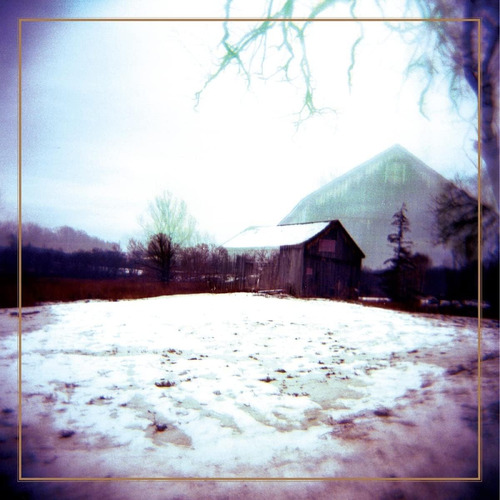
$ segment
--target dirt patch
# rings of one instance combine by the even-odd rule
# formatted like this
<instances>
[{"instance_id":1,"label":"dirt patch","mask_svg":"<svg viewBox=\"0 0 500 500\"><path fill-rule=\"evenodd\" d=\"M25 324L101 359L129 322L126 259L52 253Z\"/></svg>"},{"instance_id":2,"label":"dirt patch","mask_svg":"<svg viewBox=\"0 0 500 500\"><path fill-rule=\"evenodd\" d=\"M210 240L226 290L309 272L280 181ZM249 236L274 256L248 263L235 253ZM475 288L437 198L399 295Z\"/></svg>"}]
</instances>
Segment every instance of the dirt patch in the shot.
<instances>
[{"instance_id":1,"label":"dirt patch","mask_svg":"<svg viewBox=\"0 0 500 500\"><path fill-rule=\"evenodd\" d=\"M388 330L382 335L359 317L333 329L332 318L350 316L327 313L328 328L302 320L322 307L331 307L328 302L304 301L308 308L287 323L286 318L304 303L283 300L292 306L270 323L270 311L248 313L252 303L262 307L264 302L241 301L243 315L235 306L238 296L223 304L224 315L234 311L235 317L217 324L220 313L203 322L198 315L186 325L174 321L176 301L141 302L137 307L150 307L147 325L152 332L148 334L136 313L126 320L126 309L120 309L121 315L111 315L107 304L97 303L92 310L110 324L104 329L98 319L88 326L84 305L53 309L50 322L41 324L45 308L33 316L23 359L24 377L28 377L23 395L23 473L35 477L111 477L196 476L196 461L204 463L203 476L218 477L234 474L234 479L270 473L291 478L319 478L310 482L236 483L106 483L47 483L19 484L18 492L36 498L165 498L314 498L320 500L334 498L425 498L450 499L489 498L498 473L498 331L491 327L485 332L484 351L478 360L471 326L434 319L430 322L416 318L385 316L377 323ZM15 473L17 428L15 364L11 359L16 337L4 335L0 360L9 370L1 400L0 422L3 470ZM467 482L454 480L438 484L397 481L406 478L468 478ZM478 427L483 431L484 460L482 469L478 469ZM482 412L478 411L478 365L481 369ZM319 481L321 477L354 478L348 481ZM210 297L205 316L218 306ZM410 336L413 323L418 330L418 343ZM355 480L361 478L386 478L381 482ZM483 483L472 481L482 473ZM110 331L112 342L102 340ZM86 345L77 345L83 335ZM54 319L60 311L67 315Z\"/></svg>"}]
</instances>

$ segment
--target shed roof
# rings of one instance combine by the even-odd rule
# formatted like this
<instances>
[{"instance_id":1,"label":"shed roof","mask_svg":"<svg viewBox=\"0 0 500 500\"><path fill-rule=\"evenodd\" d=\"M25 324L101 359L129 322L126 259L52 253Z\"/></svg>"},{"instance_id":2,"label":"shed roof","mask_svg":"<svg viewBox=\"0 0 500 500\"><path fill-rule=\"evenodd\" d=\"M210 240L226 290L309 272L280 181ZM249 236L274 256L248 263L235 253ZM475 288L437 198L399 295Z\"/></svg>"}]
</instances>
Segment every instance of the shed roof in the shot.
<instances>
[{"instance_id":1,"label":"shed roof","mask_svg":"<svg viewBox=\"0 0 500 500\"><path fill-rule=\"evenodd\" d=\"M320 222L271 226L249 227L225 243L223 247L231 249L260 248L268 249L279 248L280 246L300 244L306 242L324 230L330 224L330 220L325 222Z\"/></svg>"}]
</instances>

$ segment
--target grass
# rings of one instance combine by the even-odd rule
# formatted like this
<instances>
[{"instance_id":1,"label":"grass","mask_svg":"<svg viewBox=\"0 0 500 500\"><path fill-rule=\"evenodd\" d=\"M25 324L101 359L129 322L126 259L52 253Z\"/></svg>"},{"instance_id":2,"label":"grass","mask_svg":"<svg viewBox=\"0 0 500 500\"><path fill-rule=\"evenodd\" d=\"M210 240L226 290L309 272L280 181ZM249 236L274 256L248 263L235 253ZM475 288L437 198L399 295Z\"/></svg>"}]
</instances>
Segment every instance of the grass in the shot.
<instances>
[{"instance_id":1,"label":"grass","mask_svg":"<svg viewBox=\"0 0 500 500\"><path fill-rule=\"evenodd\" d=\"M166 380L162 380L158 382L155 382L155 386L161 388L168 388L173 387L177 384L175 382L165 381Z\"/></svg>"},{"instance_id":2,"label":"grass","mask_svg":"<svg viewBox=\"0 0 500 500\"><path fill-rule=\"evenodd\" d=\"M35 278L29 277L23 277L22 290L22 307L32 306L47 302L68 302L80 300L108 300L112 301L153 297L164 295L202 293L209 292L209 286L205 283L163 283L138 279L115 279L101 280L61 278ZM9 276L0 281L0 307L16 307L18 301L17 280L15 276Z\"/></svg>"},{"instance_id":3,"label":"grass","mask_svg":"<svg viewBox=\"0 0 500 500\"><path fill-rule=\"evenodd\" d=\"M33 306L48 302L68 302L82 300L106 300L113 301L146 298L166 295L204 293L213 293L214 291L206 281L192 282L177 282L163 283L142 278L96 279L55 278L43 277L23 276L22 285L22 303L23 307ZM412 304L380 303L372 302L368 304L361 302L367 306L418 313L442 314L477 317L477 307L469 306L460 308L446 307L434 308ZM16 275L9 274L0 276L0 308L17 307L18 299L17 279ZM482 310L482 317L498 319L498 308L493 307ZM217 289L217 293L235 291L230 289L222 291Z\"/></svg>"}]
</instances>

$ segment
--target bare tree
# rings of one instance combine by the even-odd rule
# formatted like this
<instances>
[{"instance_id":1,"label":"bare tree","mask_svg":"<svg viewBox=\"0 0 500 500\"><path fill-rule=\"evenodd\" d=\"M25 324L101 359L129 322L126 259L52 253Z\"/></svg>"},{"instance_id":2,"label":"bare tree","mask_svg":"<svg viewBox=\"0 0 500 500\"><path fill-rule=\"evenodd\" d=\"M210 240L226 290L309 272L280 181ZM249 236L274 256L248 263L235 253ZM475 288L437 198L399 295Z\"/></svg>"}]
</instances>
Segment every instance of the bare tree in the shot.
<instances>
[{"instance_id":1,"label":"bare tree","mask_svg":"<svg viewBox=\"0 0 500 500\"><path fill-rule=\"evenodd\" d=\"M146 254L146 249L143 243L136 239L133 238L129 240L127 247L127 252L129 272L131 275L135 276L141 273L144 267Z\"/></svg>"},{"instance_id":2,"label":"bare tree","mask_svg":"<svg viewBox=\"0 0 500 500\"><path fill-rule=\"evenodd\" d=\"M171 277L171 270L174 253L174 246L170 238L165 233L159 233L152 236L149 241L146 252L146 266L156 272L161 282L168 283Z\"/></svg>"},{"instance_id":3,"label":"bare tree","mask_svg":"<svg viewBox=\"0 0 500 500\"><path fill-rule=\"evenodd\" d=\"M173 245L186 246L194 243L197 236L196 226L196 222L194 218L189 212L185 201L176 197L170 191L165 191L157 197L149 204L146 216L141 219L141 225L148 241L155 235L162 234L166 235Z\"/></svg>"},{"instance_id":4,"label":"bare tree","mask_svg":"<svg viewBox=\"0 0 500 500\"><path fill-rule=\"evenodd\" d=\"M479 237L479 226L481 228L483 259L489 261L498 259L498 228L499 220L498 213L492 205L482 203L479 212L478 199L463 185L455 187L446 187L436 198L434 208L434 236L436 244L441 244L449 247L453 255L456 267L461 268L478 261Z\"/></svg>"},{"instance_id":5,"label":"bare tree","mask_svg":"<svg viewBox=\"0 0 500 500\"><path fill-rule=\"evenodd\" d=\"M460 98L464 83L480 98L481 116L480 130L481 152L493 190L497 206L499 202L499 138L498 134L499 66L499 0L467 0L460 2L452 0L413 0L424 18L453 19L464 18L468 21L449 21L425 23L427 31L431 36L432 50L425 54L417 52L408 69L423 69L427 82L426 89L432 85L434 75L438 73L433 57L440 62L450 75L449 88L450 96L455 103ZM422 37L416 36L412 42L418 44Z\"/></svg>"},{"instance_id":6,"label":"bare tree","mask_svg":"<svg viewBox=\"0 0 500 500\"><path fill-rule=\"evenodd\" d=\"M414 268L412 275L412 286L416 294L422 295L424 292L426 284L426 275L428 271L432 264L431 260L428 256L424 254L417 253L412 256L412 260Z\"/></svg>"},{"instance_id":7,"label":"bare tree","mask_svg":"<svg viewBox=\"0 0 500 500\"><path fill-rule=\"evenodd\" d=\"M193 216L189 212L185 201L176 197L170 191L165 191L149 204L146 215L142 217L140 222L145 235L145 243L134 240L129 241L129 256L134 262L155 273L162 282L170 282L171 274L175 256L179 248L188 246L194 243L197 237L196 222Z\"/></svg>"},{"instance_id":8,"label":"bare tree","mask_svg":"<svg viewBox=\"0 0 500 500\"><path fill-rule=\"evenodd\" d=\"M498 51L499 27L499 0L466 0L459 2L452 0L405 0L404 6L409 18L421 17L424 21L386 23L415 49L412 59L408 62L408 73L417 72L424 77L420 100L421 110L424 114L426 93L438 79L440 73L444 71L449 83L449 92L452 103L458 108L458 102L467 87L480 97L481 111L481 151L494 192L497 205L499 200L498 90L499 86ZM299 121L320 111L316 104L312 73L308 58L306 33L315 19L325 15L339 4L349 4L352 16L356 18L358 0L318 0L312 3L306 15L301 14L299 19L295 12L304 6L297 0L266 1L262 16L263 20L248 24L224 22L221 44L223 53L216 71L208 78L204 88L224 70L234 64L250 84L252 73L263 73L264 63L269 53L280 58L273 72L281 73L286 81L296 84L297 78L291 77L292 66L297 69L295 76L302 80L303 92L303 103L299 113ZM351 63L345 70L350 85L352 73L355 67L357 51L366 36L361 22L359 35L351 48ZM387 0L375 0L383 16L390 16L394 3ZM234 0L226 0L226 18L231 18ZM425 23L425 18L434 20Z\"/></svg>"}]
</instances>

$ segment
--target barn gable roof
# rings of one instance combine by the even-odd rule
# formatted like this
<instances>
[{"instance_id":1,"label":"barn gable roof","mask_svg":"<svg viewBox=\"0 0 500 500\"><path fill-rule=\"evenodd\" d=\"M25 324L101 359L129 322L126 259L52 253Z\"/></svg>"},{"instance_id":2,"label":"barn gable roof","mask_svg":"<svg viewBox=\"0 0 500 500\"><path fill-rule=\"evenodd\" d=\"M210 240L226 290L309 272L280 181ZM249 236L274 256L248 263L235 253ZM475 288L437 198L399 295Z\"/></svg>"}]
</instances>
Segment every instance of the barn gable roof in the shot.
<instances>
[{"instance_id":1,"label":"barn gable roof","mask_svg":"<svg viewBox=\"0 0 500 500\"><path fill-rule=\"evenodd\" d=\"M284 224L276 226L253 226L246 229L225 243L223 247L234 250L255 249L278 249L283 246L290 246L299 245L308 242L318 236L331 225L334 224L341 227L349 239L364 258L363 252L338 220L330 220L319 222L291 224Z\"/></svg>"},{"instance_id":2,"label":"barn gable roof","mask_svg":"<svg viewBox=\"0 0 500 500\"><path fill-rule=\"evenodd\" d=\"M253 226L246 229L222 245L226 248L237 249L255 248L277 249L281 246L295 245L303 243L314 237L326 228L330 222L320 222L284 225L278 226Z\"/></svg>"}]
</instances>

